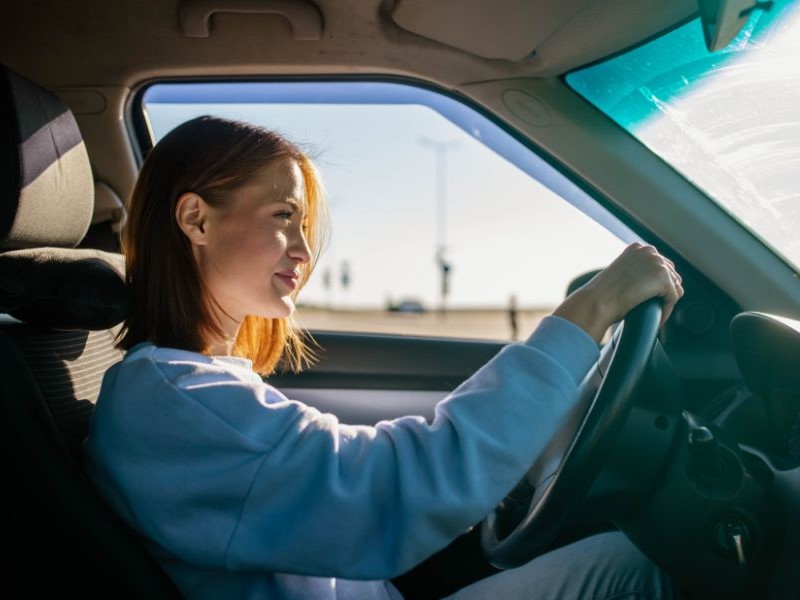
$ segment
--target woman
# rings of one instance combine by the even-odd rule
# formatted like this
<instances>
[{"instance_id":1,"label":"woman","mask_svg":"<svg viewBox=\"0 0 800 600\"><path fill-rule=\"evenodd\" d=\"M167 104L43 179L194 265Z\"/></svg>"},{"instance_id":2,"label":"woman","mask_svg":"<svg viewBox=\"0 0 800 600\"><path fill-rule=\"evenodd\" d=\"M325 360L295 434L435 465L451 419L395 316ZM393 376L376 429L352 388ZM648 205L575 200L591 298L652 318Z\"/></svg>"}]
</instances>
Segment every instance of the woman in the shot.
<instances>
[{"instance_id":1,"label":"woman","mask_svg":"<svg viewBox=\"0 0 800 600\"><path fill-rule=\"evenodd\" d=\"M291 321L296 296L310 275L320 248L325 214L321 188L312 163L300 150L277 134L243 123L201 116L176 128L158 143L145 162L131 198L129 222L123 243L134 308L125 322L120 345L128 351L123 361L107 371L84 447L85 469L117 513L144 536L151 551L188 598L400 598L388 579L413 567L477 522L502 499L534 461L575 400L577 385L599 355L598 344L607 328L647 297L662 296L665 320L683 291L673 264L648 246L632 244L612 265L559 306L524 343L510 344L437 406L433 424L415 416L381 422L374 427L342 425L332 416L291 400L263 381L280 359L297 370L310 356ZM610 597L622 593L655 597L671 595L670 582L618 533L597 536L464 588L458 597Z\"/></svg>"}]
</instances>

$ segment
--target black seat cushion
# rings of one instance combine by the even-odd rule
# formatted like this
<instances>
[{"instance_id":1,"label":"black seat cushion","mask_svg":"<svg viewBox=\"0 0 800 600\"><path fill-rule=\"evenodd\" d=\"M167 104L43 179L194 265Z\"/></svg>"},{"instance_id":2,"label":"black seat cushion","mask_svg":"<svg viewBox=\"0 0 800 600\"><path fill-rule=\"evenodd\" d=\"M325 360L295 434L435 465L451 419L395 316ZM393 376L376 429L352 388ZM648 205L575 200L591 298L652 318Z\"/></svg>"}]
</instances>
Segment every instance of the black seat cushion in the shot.
<instances>
[{"instance_id":1,"label":"black seat cushion","mask_svg":"<svg viewBox=\"0 0 800 600\"><path fill-rule=\"evenodd\" d=\"M70 249L46 247L11 251L0 254L0 311L43 328L98 330L107 329L121 323L128 309L130 300L124 280L124 261L122 255L89 249Z\"/></svg>"},{"instance_id":2,"label":"black seat cushion","mask_svg":"<svg viewBox=\"0 0 800 600\"><path fill-rule=\"evenodd\" d=\"M105 333L71 332L62 341L72 352L63 351L49 336L57 333L37 330L32 326L9 323L0 327L0 438L3 444L0 465L6 487L0 501L6 520L5 540L11 555L7 581L22 585L26 595L50 597L74 592L89 597L109 597L181 598L181 594L144 548L139 534L126 526L111 512L73 458L88 424L87 418L96 398L95 386L105 365L119 358L119 351L112 347ZM84 344L90 347L90 351L80 351ZM69 429L67 438L61 436L65 428ZM81 374L90 375L80 384Z\"/></svg>"},{"instance_id":3,"label":"black seat cushion","mask_svg":"<svg viewBox=\"0 0 800 600\"><path fill-rule=\"evenodd\" d=\"M88 433L90 420L100 389L104 373L111 366L123 358L123 352L113 346L115 330L95 331L54 331L26 325L19 325L2 328L14 341L25 359L38 384L56 428L76 466L81 467L81 443Z\"/></svg>"}]
</instances>

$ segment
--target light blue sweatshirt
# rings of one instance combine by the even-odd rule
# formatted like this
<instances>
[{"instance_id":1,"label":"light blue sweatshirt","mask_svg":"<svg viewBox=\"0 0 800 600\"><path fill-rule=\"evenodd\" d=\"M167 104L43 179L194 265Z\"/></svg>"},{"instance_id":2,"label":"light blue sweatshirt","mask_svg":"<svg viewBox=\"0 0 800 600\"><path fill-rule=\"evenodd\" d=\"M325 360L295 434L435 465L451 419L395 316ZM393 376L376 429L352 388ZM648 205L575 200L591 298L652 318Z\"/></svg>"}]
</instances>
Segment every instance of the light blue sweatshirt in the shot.
<instances>
[{"instance_id":1,"label":"light blue sweatshirt","mask_svg":"<svg viewBox=\"0 0 800 600\"><path fill-rule=\"evenodd\" d=\"M288 398L258 377L247 358L217 357L141 343L107 371L83 448L86 473L122 520L145 536L148 548L188 598L387 600L401 597L387 579L409 570L481 520L511 490L543 449L575 400L577 386L599 355L598 345L582 329L563 318L548 316L525 342L510 344L436 406L433 423L413 415L366 426L341 425L335 417Z\"/></svg>"}]
</instances>

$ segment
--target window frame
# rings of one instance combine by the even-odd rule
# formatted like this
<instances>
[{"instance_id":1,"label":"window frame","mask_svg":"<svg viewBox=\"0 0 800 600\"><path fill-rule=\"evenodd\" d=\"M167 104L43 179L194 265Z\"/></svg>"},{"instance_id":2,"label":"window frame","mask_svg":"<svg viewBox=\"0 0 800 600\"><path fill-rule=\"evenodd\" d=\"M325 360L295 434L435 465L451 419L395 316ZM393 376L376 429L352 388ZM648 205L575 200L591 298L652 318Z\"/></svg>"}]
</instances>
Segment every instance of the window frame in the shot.
<instances>
[{"instance_id":1,"label":"window frame","mask_svg":"<svg viewBox=\"0 0 800 600\"><path fill-rule=\"evenodd\" d=\"M128 127L135 145L139 168L154 143L144 107L145 96L154 86L162 84L308 84L323 84L372 83L401 85L417 93L435 95L446 101L457 102L460 108L470 111L497 129L496 135L507 135L507 143L518 144L517 154L523 152L542 165L536 168L548 170L546 178L539 177L511 156L481 138L473 136L476 141L506 160L580 212L597 225L605 229L624 243L649 240L659 243L656 237L604 195L569 169L541 146L499 116L465 95L422 80L397 76L349 75L344 76L328 75L277 76L259 77L238 76L180 77L161 77L146 81L135 88L130 96L127 112ZM328 330L333 333L389 337L421 337L413 334L343 330ZM470 135L469 131L451 115L431 103L415 102L432 110ZM470 342L491 341L480 338L438 336L423 336L431 340L444 340L454 342ZM372 102L361 99L358 103L391 105L392 101ZM550 177L557 180L557 185L551 185ZM309 103L327 104L323 101L315 100ZM398 102L398 104L413 104L410 102ZM567 193L565 188L573 188Z\"/></svg>"},{"instance_id":2,"label":"window frame","mask_svg":"<svg viewBox=\"0 0 800 600\"><path fill-rule=\"evenodd\" d=\"M139 169L153 145L146 119L143 103L146 92L155 85L161 84L268 83L383 83L403 85L438 95L461 104L491 123L542 161L557 174L573 185L602 211L621 228L621 232L638 241L647 238L655 240L655 236L645 227L622 210L603 193L587 182L540 145L497 115L464 94L424 80L393 75L346 74L342 75L293 75L256 77L250 76L160 77L147 80L132 88L125 111L125 120ZM577 209L621 239L626 239L614 230L546 184L540 183L560 195ZM498 154L522 170L528 173L502 153ZM447 115L440 113L445 118L452 121ZM586 102L579 94L575 96ZM426 104L431 110L437 110Z\"/></svg>"}]
</instances>

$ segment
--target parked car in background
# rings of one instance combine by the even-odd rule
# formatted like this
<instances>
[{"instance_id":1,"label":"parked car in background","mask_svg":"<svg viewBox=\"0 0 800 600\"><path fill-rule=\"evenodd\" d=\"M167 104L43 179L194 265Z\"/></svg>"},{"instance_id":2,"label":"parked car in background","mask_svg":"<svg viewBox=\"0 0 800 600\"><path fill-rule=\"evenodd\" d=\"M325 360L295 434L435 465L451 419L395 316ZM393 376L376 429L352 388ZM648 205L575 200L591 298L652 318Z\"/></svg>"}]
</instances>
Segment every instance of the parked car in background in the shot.
<instances>
[{"instance_id":1,"label":"parked car in background","mask_svg":"<svg viewBox=\"0 0 800 600\"><path fill-rule=\"evenodd\" d=\"M426 308L424 306L419 300L407 299L399 301L397 304L393 304L389 306L389 312L412 313L422 313L426 312Z\"/></svg>"}]
</instances>

